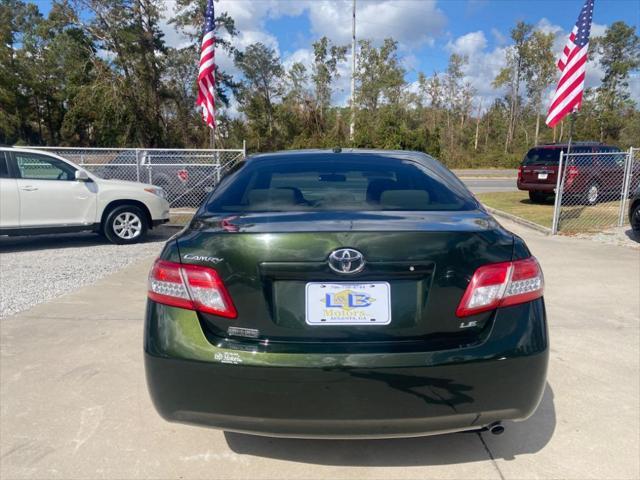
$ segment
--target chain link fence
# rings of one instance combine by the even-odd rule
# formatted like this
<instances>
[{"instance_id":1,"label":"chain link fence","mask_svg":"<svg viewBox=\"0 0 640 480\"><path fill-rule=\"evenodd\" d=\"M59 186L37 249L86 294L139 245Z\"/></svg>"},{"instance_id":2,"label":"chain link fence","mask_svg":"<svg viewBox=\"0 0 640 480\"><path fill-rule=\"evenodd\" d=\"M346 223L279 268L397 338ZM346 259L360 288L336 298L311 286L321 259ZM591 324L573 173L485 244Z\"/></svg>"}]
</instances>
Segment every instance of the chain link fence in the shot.
<instances>
[{"instance_id":1,"label":"chain link fence","mask_svg":"<svg viewBox=\"0 0 640 480\"><path fill-rule=\"evenodd\" d=\"M594 233L615 227L621 227L628 222L627 208L629 198L640 185L640 150L632 148L626 152L580 153L561 154L559 168L560 174L557 181L552 232L564 234Z\"/></svg>"},{"instance_id":2,"label":"chain link fence","mask_svg":"<svg viewBox=\"0 0 640 480\"><path fill-rule=\"evenodd\" d=\"M94 148L40 147L39 149L54 153L75 163L101 178L132 181L152 184L161 187L166 191L171 210L172 223L186 223L227 170L245 158L245 149L194 150L190 149L130 149Z\"/></svg>"}]
</instances>

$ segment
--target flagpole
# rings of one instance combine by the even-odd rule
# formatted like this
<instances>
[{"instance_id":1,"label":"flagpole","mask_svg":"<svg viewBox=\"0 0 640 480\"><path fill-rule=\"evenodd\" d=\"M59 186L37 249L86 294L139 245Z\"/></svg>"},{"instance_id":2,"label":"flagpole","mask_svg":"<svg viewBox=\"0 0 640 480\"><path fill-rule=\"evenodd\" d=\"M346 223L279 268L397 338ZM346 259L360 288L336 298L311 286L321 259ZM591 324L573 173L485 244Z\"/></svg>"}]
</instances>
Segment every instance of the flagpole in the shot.
<instances>
[{"instance_id":1,"label":"flagpole","mask_svg":"<svg viewBox=\"0 0 640 480\"><path fill-rule=\"evenodd\" d=\"M569 114L570 120L569 133L569 137L567 151L567 155L571 154L571 150L573 142L573 138L574 130L577 114L577 109L575 109Z\"/></svg>"},{"instance_id":2,"label":"flagpole","mask_svg":"<svg viewBox=\"0 0 640 480\"><path fill-rule=\"evenodd\" d=\"M349 139L353 148L353 146L355 131L355 88L356 54L356 0L353 0L352 5L352 43L351 47L352 53L351 90L350 107L351 107L350 130Z\"/></svg>"}]
</instances>

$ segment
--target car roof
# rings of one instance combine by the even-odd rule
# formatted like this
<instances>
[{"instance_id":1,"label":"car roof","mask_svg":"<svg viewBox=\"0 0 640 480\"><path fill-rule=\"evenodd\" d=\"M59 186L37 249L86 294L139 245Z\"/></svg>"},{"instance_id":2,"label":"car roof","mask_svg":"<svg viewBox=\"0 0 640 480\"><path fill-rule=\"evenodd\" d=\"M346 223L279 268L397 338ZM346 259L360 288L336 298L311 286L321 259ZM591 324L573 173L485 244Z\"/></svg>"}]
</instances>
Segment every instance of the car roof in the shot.
<instances>
[{"instance_id":1,"label":"car roof","mask_svg":"<svg viewBox=\"0 0 640 480\"><path fill-rule=\"evenodd\" d=\"M598 147L612 147L617 148L617 147L603 143L599 142L591 141L580 141L576 142L572 142L571 147L583 147L587 146ZM539 144L531 148L568 148L569 144L567 143L547 143L545 144Z\"/></svg>"},{"instance_id":2,"label":"car roof","mask_svg":"<svg viewBox=\"0 0 640 480\"><path fill-rule=\"evenodd\" d=\"M274 159L293 158L299 159L315 157L316 158L320 156L325 157L336 156L336 158L354 156L383 156L385 157L410 160L433 166L442 166L439 162L427 154L417 151L395 150L371 149L341 148L338 147L333 149L311 149L289 150L255 154L246 158L247 162L255 162Z\"/></svg>"},{"instance_id":3,"label":"car roof","mask_svg":"<svg viewBox=\"0 0 640 480\"><path fill-rule=\"evenodd\" d=\"M12 151L28 153L33 153L49 155L57 157L58 156L54 153L49 151L39 149L8 146L0 146L0 150L3 151Z\"/></svg>"}]
</instances>

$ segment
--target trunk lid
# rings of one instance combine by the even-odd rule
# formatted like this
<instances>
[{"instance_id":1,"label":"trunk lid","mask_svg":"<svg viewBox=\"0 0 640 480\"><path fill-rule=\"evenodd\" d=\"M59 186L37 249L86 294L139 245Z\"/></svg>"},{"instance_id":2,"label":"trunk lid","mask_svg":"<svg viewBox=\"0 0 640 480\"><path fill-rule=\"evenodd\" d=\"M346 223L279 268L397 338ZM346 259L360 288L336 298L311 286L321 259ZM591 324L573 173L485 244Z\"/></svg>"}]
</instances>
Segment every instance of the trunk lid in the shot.
<instances>
[{"instance_id":1,"label":"trunk lid","mask_svg":"<svg viewBox=\"0 0 640 480\"><path fill-rule=\"evenodd\" d=\"M450 342L459 343L462 338L477 338L491 316L490 312L463 320L456 317L455 311L474 271L481 265L512 260L514 237L503 229L485 212L476 210L456 212L291 212L251 213L235 216L206 216L194 221L190 229L176 239L182 262L213 266L221 276L238 311L238 318L231 320L199 313L204 332L214 338L227 336L229 327L258 330L258 341L298 343L339 342L351 343L432 341L444 348ZM306 323L306 287L309 282L354 283L387 282L390 287L391 322L387 325L310 325ZM367 264L361 272L349 275L339 274L330 269L326 260L334 250L347 247L362 252Z\"/></svg>"}]
</instances>

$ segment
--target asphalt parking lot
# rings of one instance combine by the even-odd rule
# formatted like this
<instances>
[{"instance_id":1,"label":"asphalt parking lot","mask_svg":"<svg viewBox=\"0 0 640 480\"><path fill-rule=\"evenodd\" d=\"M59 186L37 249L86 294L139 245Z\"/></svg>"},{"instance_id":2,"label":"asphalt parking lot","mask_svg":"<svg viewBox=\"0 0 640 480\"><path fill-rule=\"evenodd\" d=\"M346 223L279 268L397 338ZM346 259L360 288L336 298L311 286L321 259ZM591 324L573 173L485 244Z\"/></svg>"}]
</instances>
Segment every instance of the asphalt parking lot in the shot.
<instances>
[{"instance_id":1,"label":"asphalt parking lot","mask_svg":"<svg viewBox=\"0 0 640 480\"><path fill-rule=\"evenodd\" d=\"M546 236L505 221L507 227L523 236L544 267L547 286L546 299L550 322L551 358L547 389L539 408L532 418L522 423L508 422L503 436L471 433L411 439L366 441L314 441L263 438L167 423L155 413L146 390L142 360L142 328L147 271L161 243L133 262L93 283L0 320L0 478L215 478L219 479L324 478L491 478L636 479L640 477L640 254L637 250L580 239ZM83 268L78 255L69 255L72 268ZM47 268L46 253L39 268Z\"/></svg>"}]
</instances>

